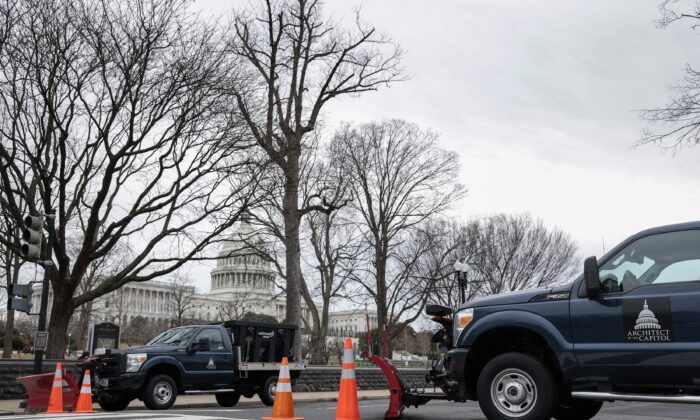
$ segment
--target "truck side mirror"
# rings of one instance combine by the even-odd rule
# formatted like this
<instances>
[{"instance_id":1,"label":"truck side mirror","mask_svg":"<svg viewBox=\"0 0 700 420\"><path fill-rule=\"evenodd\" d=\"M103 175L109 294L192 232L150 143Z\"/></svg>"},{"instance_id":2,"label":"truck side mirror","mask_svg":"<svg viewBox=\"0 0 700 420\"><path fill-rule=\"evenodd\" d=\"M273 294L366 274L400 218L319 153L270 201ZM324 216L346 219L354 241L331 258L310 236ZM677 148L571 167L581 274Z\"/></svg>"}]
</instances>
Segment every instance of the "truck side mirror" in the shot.
<instances>
[{"instance_id":1,"label":"truck side mirror","mask_svg":"<svg viewBox=\"0 0 700 420\"><path fill-rule=\"evenodd\" d=\"M597 259L594 255L585 259L584 264L584 279L586 290L586 296L589 298L595 298L600 292L600 284L599 271Z\"/></svg>"},{"instance_id":2,"label":"truck side mirror","mask_svg":"<svg viewBox=\"0 0 700 420\"><path fill-rule=\"evenodd\" d=\"M189 349L190 352L203 351L209 351L210 349L210 342L209 338L205 337L201 338L196 342L191 343Z\"/></svg>"}]
</instances>

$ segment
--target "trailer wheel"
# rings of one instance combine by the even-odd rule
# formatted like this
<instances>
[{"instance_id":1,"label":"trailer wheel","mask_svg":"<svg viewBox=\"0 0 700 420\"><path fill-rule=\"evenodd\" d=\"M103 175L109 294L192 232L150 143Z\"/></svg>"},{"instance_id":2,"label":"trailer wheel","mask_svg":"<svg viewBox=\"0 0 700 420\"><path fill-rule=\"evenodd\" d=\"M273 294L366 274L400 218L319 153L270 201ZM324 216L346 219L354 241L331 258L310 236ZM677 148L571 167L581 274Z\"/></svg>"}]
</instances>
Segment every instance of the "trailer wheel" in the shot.
<instances>
[{"instance_id":1,"label":"trailer wheel","mask_svg":"<svg viewBox=\"0 0 700 420\"><path fill-rule=\"evenodd\" d=\"M219 393L215 394L216 402L222 407L234 407L238 402L241 396L241 394L237 392L232 392L228 393Z\"/></svg>"},{"instance_id":2,"label":"trailer wheel","mask_svg":"<svg viewBox=\"0 0 700 420\"><path fill-rule=\"evenodd\" d=\"M540 361L529 355L521 353L507 353L496 357L487 363L479 375L477 385L477 396L480 407L489 420L537 420L550 418L557 402L555 381L548 368Z\"/></svg>"},{"instance_id":3,"label":"trailer wheel","mask_svg":"<svg viewBox=\"0 0 700 420\"><path fill-rule=\"evenodd\" d=\"M554 412L553 417L558 420L588 420L594 417L602 407L604 401L592 400L578 400L574 399L566 402L561 402Z\"/></svg>"},{"instance_id":4,"label":"trailer wheel","mask_svg":"<svg viewBox=\"0 0 700 420\"><path fill-rule=\"evenodd\" d=\"M260 398L263 403L268 406L272 406L274 403L276 393L277 381L277 376L271 376L266 379L258 392Z\"/></svg>"},{"instance_id":5,"label":"trailer wheel","mask_svg":"<svg viewBox=\"0 0 700 420\"><path fill-rule=\"evenodd\" d=\"M164 374L160 374L154 376L148 380L143 392L143 399L145 406L152 410L162 410L169 409L175 402L177 395L177 386L174 380L169 376Z\"/></svg>"}]
</instances>

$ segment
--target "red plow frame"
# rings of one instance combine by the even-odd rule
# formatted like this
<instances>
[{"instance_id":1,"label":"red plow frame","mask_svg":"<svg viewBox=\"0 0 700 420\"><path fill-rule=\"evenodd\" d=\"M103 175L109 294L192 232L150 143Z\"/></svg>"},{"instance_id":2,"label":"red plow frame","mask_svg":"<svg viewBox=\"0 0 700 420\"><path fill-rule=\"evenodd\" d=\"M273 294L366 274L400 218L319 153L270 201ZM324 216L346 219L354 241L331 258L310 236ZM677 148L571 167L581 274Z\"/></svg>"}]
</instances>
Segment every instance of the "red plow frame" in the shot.
<instances>
[{"instance_id":1,"label":"red plow frame","mask_svg":"<svg viewBox=\"0 0 700 420\"><path fill-rule=\"evenodd\" d=\"M362 357L370 360L382 370L386 377L389 384L390 394L390 402L389 407L385 414L385 419L396 419L400 418L403 411L406 407L423 405L432 399L439 399L448 400L448 395L441 393L434 393L432 394L420 393L416 390L412 390L408 384L408 382L389 359L376 355L365 352Z\"/></svg>"}]
</instances>

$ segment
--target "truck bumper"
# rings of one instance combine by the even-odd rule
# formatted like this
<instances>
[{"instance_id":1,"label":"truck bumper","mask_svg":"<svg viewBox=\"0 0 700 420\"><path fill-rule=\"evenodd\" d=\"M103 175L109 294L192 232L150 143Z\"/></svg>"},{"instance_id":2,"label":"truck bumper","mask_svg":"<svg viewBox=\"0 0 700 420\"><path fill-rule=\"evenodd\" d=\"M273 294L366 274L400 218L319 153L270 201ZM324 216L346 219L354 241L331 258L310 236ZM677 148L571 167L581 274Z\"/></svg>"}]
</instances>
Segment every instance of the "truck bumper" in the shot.
<instances>
[{"instance_id":1,"label":"truck bumper","mask_svg":"<svg viewBox=\"0 0 700 420\"><path fill-rule=\"evenodd\" d=\"M109 391L134 391L139 389L144 385L146 377L146 373L128 373L116 377L100 378L96 378L95 387L98 392Z\"/></svg>"},{"instance_id":2,"label":"truck bumper","mask_svg":"<svg viewBox=\"0 0 700 420\"><path fill-rule=\"evenodd\" d=\"M469 352L469 348L453 348L447 352L447 361L446 365L449 370L449 377L460 382L464 382L467 378L465 377L467 358Z\"/></svg>"}]
</instances>

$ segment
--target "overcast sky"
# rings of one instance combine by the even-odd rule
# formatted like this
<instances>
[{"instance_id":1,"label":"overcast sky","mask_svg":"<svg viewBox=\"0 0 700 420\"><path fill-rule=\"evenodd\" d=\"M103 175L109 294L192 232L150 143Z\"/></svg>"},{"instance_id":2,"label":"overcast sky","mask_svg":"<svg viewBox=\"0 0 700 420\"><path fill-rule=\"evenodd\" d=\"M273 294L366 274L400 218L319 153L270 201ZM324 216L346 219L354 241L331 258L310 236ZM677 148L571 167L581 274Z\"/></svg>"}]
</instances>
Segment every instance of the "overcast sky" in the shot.
<instances>
[{"instance_id":1,"label":"overcast sky","mask_svg":"<svg viewBox=\"0 0 700 420\"><path fill-rule=\"evenodd\" d=\"M461 218L503 212L528 212L570 233L579 244L581 257L603 254L603 240L607 250L634 232L653 226L700 219L700 148L673 155L653 146L633 148L645 124L634 110L664 105L671 87L682 78L685 66L700 48L700 37L683 21L663 30L656 27L659 1L611 0L461 0L375 0L363 2L363 18L400 43L406 52L404 64L412 78L388 89L334 102L326 109L325 124L331 130L341 121L368 121L386 118L400 118L432 128L441 134L441 146L458 152L462 163L461 180L470 191L457 210ZM358 2L334 0L326 3L326 10L339 19L347 18ZM212 10L226 10L226 2L199 3ZM197 284L208 290L208 277Z\"/></svg>"}]
</instances>

